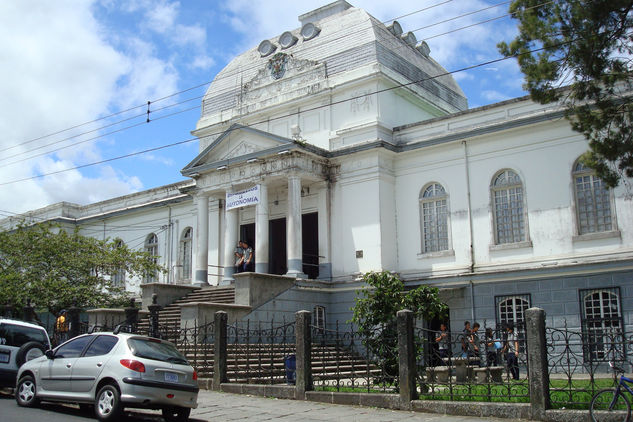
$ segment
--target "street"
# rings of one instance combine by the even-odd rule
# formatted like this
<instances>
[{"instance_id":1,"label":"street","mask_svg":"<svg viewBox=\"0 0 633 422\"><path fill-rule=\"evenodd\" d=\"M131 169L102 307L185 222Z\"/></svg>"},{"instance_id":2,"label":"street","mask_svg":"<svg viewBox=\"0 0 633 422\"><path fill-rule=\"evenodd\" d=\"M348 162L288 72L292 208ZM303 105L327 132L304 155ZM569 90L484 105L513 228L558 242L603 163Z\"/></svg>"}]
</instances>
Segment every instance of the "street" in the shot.
<instances>
[{"instance_id":1,"label":"street","mask_svg":"<svg viewBox=\"0 0 633 422\"><path fill-rule=\"evenodd\" d=\"M202 390L198 398L199 407L191 412L191 422L214 421L212 422L238 420L253 421L288 420L306 422L341 421L349 422L358 421L370 421L391 422L400 421L423 422L439 421L446 422L481 422L488 421L507 422L511 420L504 419L452 416L419 413L404 411L396 411L366 407L336 405L303 401L287 400L220 393ZM32 420L44 420L48 422L65 422L94 421L95 419L91 413L80 411L76 406L44 403L39 408L27 409L18 407L13 396L3 390L0 394L0 412L3 422L20 422ZM159 411L150 411L134 410L126 412L129 422L151 421L158 422L163 421Z\"/></svg>"}]
</instances>

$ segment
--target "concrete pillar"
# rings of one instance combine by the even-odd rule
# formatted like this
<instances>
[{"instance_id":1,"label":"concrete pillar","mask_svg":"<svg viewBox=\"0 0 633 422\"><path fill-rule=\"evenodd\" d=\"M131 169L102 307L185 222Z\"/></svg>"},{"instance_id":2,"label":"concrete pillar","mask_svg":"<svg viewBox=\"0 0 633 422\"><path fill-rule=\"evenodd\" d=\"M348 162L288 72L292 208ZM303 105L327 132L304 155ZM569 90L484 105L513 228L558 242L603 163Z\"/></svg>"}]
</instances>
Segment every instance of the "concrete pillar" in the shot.
<instances>
[{"instance_id":1,"label":"concrete pillar","mask_svg":"<svg viewBox=\"0 0 633 422\"><path fill-rule=\"evenodd\" d=\"M535 307L526 310L525 314L526 322L526 332L528 367L528 374L532 419L544 420L546 410L550 408L549 380L549 373L547 355L547 347L545 329L545 310Z\"/></svg>"},{"instance_id":2,"label":"concrete pillar","mask_svg":"<svg viewBox=\"0 0 633 422\"><path fill-rule=\"evenodd\" d=\"M224 243L223 252L224 256L223 265L223 278L221 284L225 285L230 284L234 281L233 275L235 274L235 248L237 247L238 237L238 209L227 210L225 202L224 215L225 213L224 221L225 225L224 228Z\"/></svg>"},{"instance_id":3,"label":"concrete pillar","mask_svg":"<svg viewBox=\"0 0 633 422\"><path fill-rule=\"evenodd\" d=\"M307 278L307 275L303 273L302 252L302 226L301 203L301 178L297 175L292 175L288 177L288 199L287 222L287 265L288 271L286 275L298 278Z\"/></svg>"},{"instance_id":4,"label":"concrete pillar","mask_svg":"<svg viewBox=\"0 0 633 422\"><path fill-rule=\"evenodd\" d=\"M296 343L296 386L295 399L301 400L305 399L305 392L313 390L311 354L311 312L304 310L296 313L296 325L295 329Z\"/></svg>"},{"instance_id":5,"label":"concrete pillar","mask_svg":"<svg viewBox=\"0 0 633 422\"><path fill-rule=\"evenodd\" d=\"M208 283L208 260L209 228L208 224L209 218L209 196L200 194L196 198L197 214L196 237L196 261L194 281L193 284L199 286L206 286Z\"/></svg>"},{"instance_id":6,"label":"concrete pillar","mask_svg":"<svg viewBox=\"0 0 633 422\"><path fill-rule=\"evenodd\" d=\"M267 185L262 182L260 185L260 201L256 206L255 228L256 232L255 239L255 272L260 273L268 273L269 269L269 216L268 193Z\"/></svg>"},{"instance_id":7,"label":"concrete pillar","mask_svg":"<svg viewBox=\"0 0 633 422\"><path fill-rule=\"evenodd\" d=\"M318 278L321 279L330 280L332 276L332 270L330 246L330 196L328 182L324 182L319 185L318 198L318 235L319 273Z\"/></svg>"},{"instance_id":8,"label":"concrete pillar","mask_svg":"<svg viewBox=\"0 0 633 422\"><path fill-rule=\"evenodd\" d=\"M227 318L228 314L223 311L217 311L214 316L214 361L213 390L217 391L221 391L221 383L227 382Z\"/></svg>"},{"instance_id":9,"label":"concrete pillar","mask_svg":"<svg viewBox=\"0 0 633 422\"><path fill-rule=\"evenodd\" d=\"M399 381L401 405L407 409L411 407L411 401L418 398L416 383L417 374L416 373L416 353L414 341L414 313L409 310L402 310L397 312L398 353L399 359Z\"/></svg>"}]
</instances>

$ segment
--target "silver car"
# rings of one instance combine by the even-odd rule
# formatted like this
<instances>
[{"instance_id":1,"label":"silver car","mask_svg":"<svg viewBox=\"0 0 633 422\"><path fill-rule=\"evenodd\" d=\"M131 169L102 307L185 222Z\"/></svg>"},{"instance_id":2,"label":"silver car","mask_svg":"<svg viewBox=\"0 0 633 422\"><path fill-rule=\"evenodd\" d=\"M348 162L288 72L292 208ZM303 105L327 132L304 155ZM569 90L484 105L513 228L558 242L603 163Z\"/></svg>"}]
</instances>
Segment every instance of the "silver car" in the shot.
<instances>
[{"instance_id":1,"label":"silver car","mask_svg":"<svg viewBox=\"0 0 633 422\"><path fill-rule=\"evenodd\" d=\"M15 395L18 405L26 407L36 406L40 400L77 403L82 407L93 407L97 418L102 421L118 421L126 407L157 409L162 409L163 417L168 421L187 421L192 408L196 408L198 395L197 374L184 357L170 342L135 334L101 332L75 337L52 350L48 350L45 355L25 363L18 371Z\"/></svg>"}]
</instances>

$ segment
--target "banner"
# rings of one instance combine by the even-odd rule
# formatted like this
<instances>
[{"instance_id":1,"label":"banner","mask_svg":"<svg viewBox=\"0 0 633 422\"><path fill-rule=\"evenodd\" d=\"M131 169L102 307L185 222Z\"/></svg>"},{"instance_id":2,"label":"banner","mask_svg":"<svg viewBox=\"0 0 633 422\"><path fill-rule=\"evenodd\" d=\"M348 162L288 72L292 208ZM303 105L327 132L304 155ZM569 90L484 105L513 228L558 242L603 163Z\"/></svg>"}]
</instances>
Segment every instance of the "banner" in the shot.
<instances>
[{"instance_id":1,"label":"banner","mask_svg":"<svg viewBox=\"0 0 633 422\"><path fill-rule=\"evenodd\" d=\"M255 185L255 186L246 190L233 193L226 193L226 210L230 210L233 209L253 205L259 203L260 197L260 185Z\"/></svg>"}]
</instances>

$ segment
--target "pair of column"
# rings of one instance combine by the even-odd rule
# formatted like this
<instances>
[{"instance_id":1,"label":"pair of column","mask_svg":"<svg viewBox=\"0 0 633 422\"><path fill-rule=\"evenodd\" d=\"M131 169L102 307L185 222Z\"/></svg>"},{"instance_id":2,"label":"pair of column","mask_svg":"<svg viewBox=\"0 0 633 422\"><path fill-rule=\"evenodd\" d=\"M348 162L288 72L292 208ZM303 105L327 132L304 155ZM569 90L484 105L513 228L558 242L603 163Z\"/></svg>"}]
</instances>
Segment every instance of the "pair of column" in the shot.
<instances>
[{"instance_id":1,"label":"pair of column","mask_svg":"<svg viewBox=\"0 0 633 422\"><path fill-rule=\"evenodd\" d=\"M286 229L287 233L287 275L299 278L304 278L302 256L302 226L301 203L301 178L297 175L288 176L288 205ZM256 231L255 252L255 272L260 273L268 273L269 239L269 214L267 185L260 184L260 200L256 207L255 227ZM197 243L195 285L206 285L208 281L208 233L209 197L199 195L197 205ZM238 210L225 210L224 232L223 284L230 283L235 273L235 250L238 240Z\"/></svg>"}]
</instances>

